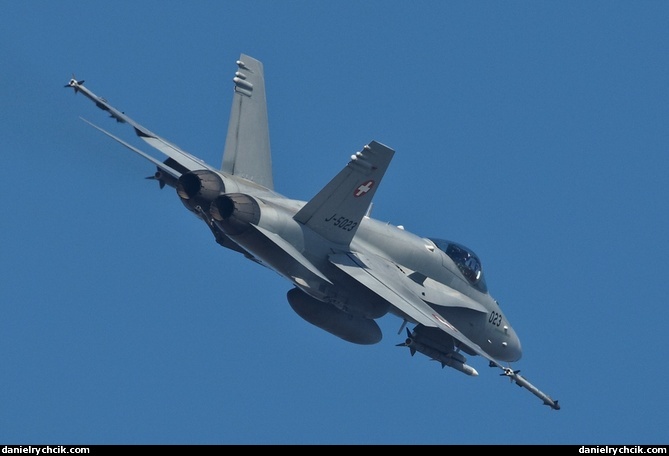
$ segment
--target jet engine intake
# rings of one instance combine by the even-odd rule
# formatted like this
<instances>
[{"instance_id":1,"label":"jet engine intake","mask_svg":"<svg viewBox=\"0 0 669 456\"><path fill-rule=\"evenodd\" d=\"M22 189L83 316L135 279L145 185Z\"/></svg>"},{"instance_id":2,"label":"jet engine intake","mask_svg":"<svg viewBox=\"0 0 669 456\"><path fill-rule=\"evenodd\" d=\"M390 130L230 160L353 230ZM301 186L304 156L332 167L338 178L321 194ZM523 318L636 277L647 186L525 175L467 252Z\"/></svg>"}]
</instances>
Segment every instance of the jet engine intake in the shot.
<instances>
[{"instance_id":1,"label":"jet engine intake","mask_svg":"<svg viewBox=\"0 0 669 456\"><path fill-rule=\"evenodd\" d=\"M306 321L346 341L357 344L366 345L377 344L382 338L382 331L374 320L352 315L345 312L328 303L320 301L308 295L297 287L287 293L288 302L296 313Z\"/></svg>"},{"instance_id":2,"label":"jet engine intake","mask_svg":"<svg viewBox=\"0 0 669 456\"><path fill-rule=\"evenodd\" d=\"M249 224L253 224L257 225L260 220L261 211L258 202L252 197L248 195L240 193L233 193L218 196L210 205L210 213L212 217L226 234L237 235L242 233L248 228Z\"/></svg>"}]
</instances>

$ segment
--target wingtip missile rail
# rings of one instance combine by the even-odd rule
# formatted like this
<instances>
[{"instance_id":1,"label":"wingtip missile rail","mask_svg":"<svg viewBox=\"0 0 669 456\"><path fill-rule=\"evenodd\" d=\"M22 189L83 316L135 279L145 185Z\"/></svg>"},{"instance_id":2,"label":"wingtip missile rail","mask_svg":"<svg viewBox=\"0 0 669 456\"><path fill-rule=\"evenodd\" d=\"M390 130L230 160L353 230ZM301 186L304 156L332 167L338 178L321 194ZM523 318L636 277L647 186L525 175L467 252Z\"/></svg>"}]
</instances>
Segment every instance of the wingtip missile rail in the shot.
<instances>
[{"instance_id":1,"label":"wingtip missile rail","mask_svg":"<svg viewBox=\"0 0 669 456\"><path fill-rule=\"evenodd\" d=\"M105 99L96 95L85 87L84 86L84 80L78 80L73 76L64 87L66 88L70 87L74 89L75 94L81 92L85 96L95 103L97 107L105 111L109 112L110 116L118 122L122 123L126 122L122 113L121 113L109 105Z\"/></svg>"}]
</instances>

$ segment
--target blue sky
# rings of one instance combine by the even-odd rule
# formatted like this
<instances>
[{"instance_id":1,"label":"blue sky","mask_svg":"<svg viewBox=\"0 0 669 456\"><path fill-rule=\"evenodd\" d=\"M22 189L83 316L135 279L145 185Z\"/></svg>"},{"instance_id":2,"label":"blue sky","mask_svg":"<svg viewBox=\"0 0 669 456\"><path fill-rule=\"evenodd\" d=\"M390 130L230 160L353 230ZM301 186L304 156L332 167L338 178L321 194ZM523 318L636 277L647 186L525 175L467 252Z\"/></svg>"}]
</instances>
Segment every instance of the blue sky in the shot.
<instances>
[{"instance_id":1,"label":"blue sky","mask_svg":"<svg viewBox=\"0 0 669 456\"><path fill-rule=\"evenodd\" d=\"M669 415L666 260L669 256L669 184L669 3L657 1L471 2L430 1L62 2L6 2L0 29L3 182L0 253L0 444L667 444ZM481 374L474 379L396 347L401 321L391 316L380 319L385 338L375 346L351 345L303 321L285 301L290 284L274 273L218 246L205 226L183 207L173 190L144 179L154 167L82 122L79 115L134 141L133 130L110 119L86 99L62 88L74 72L91 89L139 122L211 164L220 164L230 108L234 63L242 52L260 59L265 67L275 187L286 196L308 200L366 143L376 139L397 151L376 197L373 216L423 236L451 239L471 247L482 259L488 285L520 336L525 355L514 367L563 405L557 413L502 377L477 356L469 361Z\"/></svg>"}]
</instances>

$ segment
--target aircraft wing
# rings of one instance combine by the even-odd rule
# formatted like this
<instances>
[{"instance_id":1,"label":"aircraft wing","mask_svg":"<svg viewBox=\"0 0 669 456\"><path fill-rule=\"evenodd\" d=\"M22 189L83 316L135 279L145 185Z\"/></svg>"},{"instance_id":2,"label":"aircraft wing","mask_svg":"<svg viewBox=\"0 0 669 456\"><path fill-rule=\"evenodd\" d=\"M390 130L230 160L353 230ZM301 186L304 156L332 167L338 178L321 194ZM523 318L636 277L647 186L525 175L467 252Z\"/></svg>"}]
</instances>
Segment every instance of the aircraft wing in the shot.
<instances>
[{"instance_id":1,"label":"aircraft wing","mask_svg":"<svg viewBox=\"0 0 669 456\"><path fill-rule=\"evenodd\" d=\"M411 280L393 263L380 257L370 254L363 254L359 252L349 252L329 255L330 262L351 277L404 313L418 323L428 327L437 327L467 347L499 368L505 369L500 363L489 355L479 346L468 338L411 290L410 285Z\"/></svg>"},{"instance_id":2,"label":"aircraft wing","mask_svg":"<svg viewBox=\"0 0 669 456\"><path fill-rule=\"evenodd\" d=\"M519 386L523 387L542 400L544 404L556 410L560 409L558 402L537 388L517 371L503 365L484 351L481 347L469 339L411 290L411 279L402 272L396 264L373 254L363 254L359 252L333 253L329 258L330 262L351 277L394 306L416 322L425 326L439 328L455 340L465 345L477 354L489 361L491 366L495 366L504 371L502 375L508 377Z\"/></svg>"},{"instance_id":3,"label":"aircraft wing","mask_svg":"<svg viewBox=\"0 0 669 456\"><path fill-rule=\"evenodd\" d=\"M169 166L168 162L165 163L160 161L148 154L138 149L98 126L87 120L82 118L82 120L101 132L108 136L139 155L156 165L157 167L171 176L175 179L177 179L181 176L181 172Z\"/></svg>"},{"instance_id":4,"label":"aircraft wing","mask_svg":"<svg viewBox=\"0 0 669 456\"><path fill-rule=\"evenodd\" d=\"M103 110L108 112L110 116L119 122L128 124L132 126L139 137L147 143L168 157L174 168L179 168L178 171L182 173L188 171L203 169L215 171L215 169L206 164L206 163L152 132L109 104L104 98L98 96L83 85L83 81L78 81L73 78L66 86L72 87L76 93L81 93L95 103L96 106ZM127 147L129 146L98 127L97 128L123 144ZM146 154L133 150L153 162ZM159 165L163 170L170 171L163 166Z\"/></svg>"},{"instance_id":5,"label":"aircraft wing","mask_svg":"<svg viewBox=\"0 0 669 456\"><path fill-rule=\"evenodd\" d=\"M320 272L316 266L311 263L308 259L291 244L285 240L279 235L257 225L251 225L254 230L263 235L266 239L268 241L287 254L290 258L312 274L322 280L332 285L332 282Z\"/></svg>"}]
</instances>

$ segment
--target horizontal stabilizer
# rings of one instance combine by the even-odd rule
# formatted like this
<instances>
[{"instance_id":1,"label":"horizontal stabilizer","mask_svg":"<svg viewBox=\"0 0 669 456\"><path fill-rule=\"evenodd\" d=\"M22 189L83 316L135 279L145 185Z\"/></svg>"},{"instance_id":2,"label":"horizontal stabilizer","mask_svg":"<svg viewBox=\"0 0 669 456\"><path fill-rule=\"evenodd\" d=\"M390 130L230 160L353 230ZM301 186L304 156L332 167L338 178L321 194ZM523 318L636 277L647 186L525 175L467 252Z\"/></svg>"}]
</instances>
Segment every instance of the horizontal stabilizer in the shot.
<instances>
[{"instance_id":1,"label":"horizontal stabilizer","mask_svg":"<svg viewBox=\"0 0 669 456\"><path fill-rule=\"evenodd\" d=\"M275 245L286 253L295 261L301 265L305 269L315 276L331 285L333 283L314 265L301 253L291 244L278 235L256 225L252 227L267 238L266 239L270 241Z\"/></svg>"}]
</instances>

